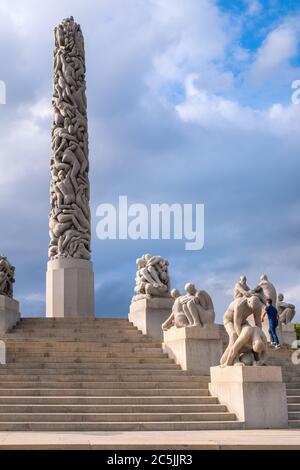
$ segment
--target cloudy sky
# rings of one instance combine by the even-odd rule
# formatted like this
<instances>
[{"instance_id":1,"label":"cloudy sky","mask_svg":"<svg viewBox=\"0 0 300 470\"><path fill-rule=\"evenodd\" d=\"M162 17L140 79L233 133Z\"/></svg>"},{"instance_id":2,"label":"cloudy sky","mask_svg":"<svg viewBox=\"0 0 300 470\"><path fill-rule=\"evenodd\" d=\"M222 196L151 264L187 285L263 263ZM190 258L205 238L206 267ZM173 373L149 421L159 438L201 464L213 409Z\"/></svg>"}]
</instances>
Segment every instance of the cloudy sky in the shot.
<instances>
[{"instance_id":1,"label":"cloudy sky","mask_svg":"<svg viewBox=\"0 0 300 470\"><path fill-rule=\"evenodd\" d=\"M91 177L91 204L93 219L93 250L97 311L98 315L126 315L134 287L135 259L143 253L159 254L169 259L172 285L181 289L186 281L192 281L213 296L219 320L232 297L232 288L241 273L248 276L250 286L256 285L261 274L266 272L279 290L300 308L300 259L299 240L300 106L292 103L292 82L300 79L300 8L293 0L88 0L84 2L76 0L0 0L0 79L7 84L7 104L0 106L0 252L7 255L18 270L14 296L20 300L23 315L43 315L45 310L45 275L47 260L48 230L53 29L65 16L73 15L82 26L86 47ZM130 203L205 203L205 245L201 251L185 251L183 241L148 240L126 241L99 241L96 236L96 207L103 202L116 204L120 195L127 195Z\"/></svg>"}]
</instances>

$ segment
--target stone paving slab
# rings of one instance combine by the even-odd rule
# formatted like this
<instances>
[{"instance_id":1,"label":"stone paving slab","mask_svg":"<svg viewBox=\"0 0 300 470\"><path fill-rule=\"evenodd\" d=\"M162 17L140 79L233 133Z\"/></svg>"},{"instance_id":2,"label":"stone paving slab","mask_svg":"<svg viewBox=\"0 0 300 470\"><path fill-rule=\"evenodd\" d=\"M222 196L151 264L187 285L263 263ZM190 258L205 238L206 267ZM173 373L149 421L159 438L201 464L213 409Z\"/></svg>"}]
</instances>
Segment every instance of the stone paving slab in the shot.
<instances>
[{"instance_id":1,"label":"stone paving slab","mask_svg":"<svg viewBox=\"0 0 300 470\"><path fill-rule=\"evenodd\" d=\"M0 450L59 450L63 449L74 450L169 450L175 449L180 450L249 450L253 449L266 450L276 449L291 450L300 450L300 430L295 429L287 430L250 430L228 431L191 431L183 432L179 431L167 432L80 432L0 432Z\"/></svg>"}]
</instances>

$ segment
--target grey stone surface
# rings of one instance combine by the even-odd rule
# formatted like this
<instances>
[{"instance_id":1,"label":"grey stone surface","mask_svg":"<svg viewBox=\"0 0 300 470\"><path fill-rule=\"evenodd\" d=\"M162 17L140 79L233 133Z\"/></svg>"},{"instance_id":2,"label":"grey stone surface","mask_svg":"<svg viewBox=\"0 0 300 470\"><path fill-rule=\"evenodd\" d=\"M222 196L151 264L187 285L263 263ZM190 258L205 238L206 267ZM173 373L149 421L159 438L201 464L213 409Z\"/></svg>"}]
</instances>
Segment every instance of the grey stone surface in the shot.
<instances>
[{"instance_id":1,"label":"grey stone surface","mask_svg":"<svg viewBox=\"0 0 300 470\"><path fill-rule=\"evenodd\" d=\"M48 261L47 280L46 311L46 317L94 317L94 277L92 263L88 260L68 258L58 259Z\"/></svg>"},{"instance_id":2,"label":"grey stone surface","mask_svg":"<svg viewBox=\"0 0 300 470\"><path fill-rule=\"evenodd\" d=\"M212 324L203 326L187 326L179 328L175 326L164 332L164 336L163 349L175 362L181 366L183 370L193 371L207 376L210 372L210 367L219 364L223 349L220 327L221 325Z\"/></svg>"},{"instance_id":3,"label":"grey stone surface","mask_svg":"<svg viewBox=\"0 0 300 470\"><path fill-rule=\"evenodd\" d=\"M209 389L212 394L218 397L220 401L226 405L230 411L234 412L239 420L244 421L244 427L247 429L283 429L288 427L288 421L287 400L285 386L282 382L281 368L272 366L255 367L241 366L229 366L225 368L219 367L211 367L211 382L209 385Z\"/></svg>"},{"instance_id":4,"label":"grey stone surface","mask_svg":"<svg viewBox=\"0 0 300 470\"><path fill-rule=\"evenodd\" d=\"M4 334L12 328L20 320L20 315L19 302L7 296L0 295L0 335Z\"/></svg>"},{"instance_id":5,"label":"grey stone surface","mask_svg":"<svg viewBox=\"0 0 300 470\"><path fill-rule=\"evenodd\" d=\"M142 298L131 303L129 314L129 321L133 323L143 333L161 341L163 340L163 333L161 325L169 317L174 301L171 297L156 297L152 298Z\"/></svg>"}]
</instances>

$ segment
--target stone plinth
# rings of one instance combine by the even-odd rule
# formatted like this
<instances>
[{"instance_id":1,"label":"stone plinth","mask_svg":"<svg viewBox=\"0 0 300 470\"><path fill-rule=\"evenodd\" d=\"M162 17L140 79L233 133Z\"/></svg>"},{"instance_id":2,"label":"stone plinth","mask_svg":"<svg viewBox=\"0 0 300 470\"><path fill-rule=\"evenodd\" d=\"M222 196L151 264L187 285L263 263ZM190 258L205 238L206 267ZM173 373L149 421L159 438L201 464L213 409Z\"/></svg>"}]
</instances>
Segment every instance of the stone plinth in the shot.
<instances>
[{"instance_id":1,"label":"stone plinth","mask_svg":"<svg viewBox=\"0 0 300 470\"><path fill-rule=\"evenodd\" d=\"M197 372L205 375L209 375L210 367L214 366L220 363L220 359L223 352L223 345L221 336L220 325L211 324L213 325L183 327L181 328L173 327L164 332L164 337L163 350L181 366L183 370L188 370Z\"/></svg>"},{"instance_id":2,"label":"stone plinth","mask_svg":"<svg viewBox=\"0 0 300 470\"><path fill-rule=\"evenodd\" d=\"M16 325L20 318L19 306L19 302L11 298L6 296L0 295L0 335L5 333L14 326Z\"/></svg>"},{"instance_id":3,"label":"stone plinth","mask_svg":"<svg viewBox=\"0 0 300 470\"><path fill-rule=\"evenodd\" d=\"M131 303L129 314L129 321L133 323L143 333L161 341L163 340L162 322L163 324L170 315L174 301L171 297L156 297L148 298L138 300Z\"/></svg>"},{"instance_id":4,"label":"stone plinth","mask_svg":"<svg viewBox=\"0 0 300 470\"><path fill-rule=\"evenodd\" d=\"M48 266L46 280L46 317L94 317L94 278L92 262L87 260L70 258L62 258L49 261Z\"/></svg>"},{"instance_id":5,"label":"stone plinth","mask_svg":"<svg viewBox=\"0 0 300 470\"><path fill-rule=\"evenodd\" d=\"M288 324L282 324L281 326L282 344L297 349L297 337L294 323L290 323Z\"/></svg>"},{"instance_id":6,"label":"stone plinth","mask_svg":"<svg viewBox=\"0 0 300 470\"><path fill-rule=\"evenodd\" d=\"M255 429L288 428L288 420L287 401L285 385L282 381L282 377L281 368L276 366L228 366L224 368L218 366L210 368L211 376L211 382L209 385L209 389L212 395L217 396L221 403L227 406L230 412L234 412L239 420L244 421L244 425L246 429Z\"/></svg>"}]
</instances>

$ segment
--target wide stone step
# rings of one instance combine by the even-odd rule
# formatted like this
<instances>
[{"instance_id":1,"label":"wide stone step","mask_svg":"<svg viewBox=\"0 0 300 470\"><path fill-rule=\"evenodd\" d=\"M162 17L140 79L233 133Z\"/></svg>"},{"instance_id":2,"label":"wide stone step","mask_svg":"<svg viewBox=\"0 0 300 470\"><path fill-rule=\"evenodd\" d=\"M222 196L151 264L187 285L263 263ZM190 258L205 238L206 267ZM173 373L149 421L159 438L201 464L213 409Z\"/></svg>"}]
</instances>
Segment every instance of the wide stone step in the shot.
<instances>
[{"instance_id":1,"label":"wide stone step","mask_svg":"<svg viewBox=\"0 0 300 470\"><path fill-rule=\"evenodd\" d=\"M130 387L118 388L86 388L87 389L79 388L61 388L57 387L47 388L24 388L20 387L16 388L0 388L0 397L10 396L11 397L27 396L44 397L75 397L95 397L100 398L113 397L162 397L179 397L183 396L188 398L193 397L209 397L209 391L207 387L201 388L149 388L134 388Z\"/></svg>"},{"instance_id":2,"label":"wide stone step","mask_svg":"<svg viewBox=\"0 0 300 470\"><path fill-rule=\"evenodd\" d=\"M300 382L287 382L286 384L286 388L289 389L300 389Z\"/></svg>"},{"instance_id":3,"label":"wide stone step","mask_svg":"<svg viewBox=\"0 0 300 470\"><path fill-rule=\"evenodd\" d=\"M298 403L292 403L288 402L288 409L289 413L292 412L300 412L300 400L298 400Z\"/></svg>"},{"instance_id":4,"label":"wide stone step","mask_svg":"<svg viewBox=\"0 0 300 470\"><path fill-rule=\"evenodd\" d=\"M160 348L153 349L153 348L144 349L128 347L120 351L115 348L107 348L102 348L97 351L79 351L81 352L72 351L66 352L62 351L58 352L54 350L39 350L34 352L30 351L26 351L26 355L22 352L14 350L7 350L7 357L10 359L9 362L16 360L27 362L39 360L47 360L56 362L73 361L83 362L88 361L97 361L101 358L119 358L125 361L127 358L136 359L154 359L155 360L160 357L168 358L168 355L162 352Z\"/></svg>"},{"instance_id":5,"label":"wide stone step","mask_svg":"<svg viewBox=\"0 0 300 470\"><path fill-rule=\"evenodd\" d=\"M146 414L151 413L168 414L181 413L179 414L202 413L227 413L226 406L219 404L171 404L165 405L151 404L133 405L127 404L117 405L113 404L99 405L68 405L62 404L46 405L42 404L26 405L21 404L15 405L4 405L0 404L0 415L8 413L17 414L55 414L55 415L67 413L68 414L88 414L88 418L90 419L90 414L123 414Z\"/></svg>"},{"instance_id":6,"label":"wide stone step","mask_svg":"<svg viewBox=\"0 0 300 470\"><path fill-rule=\"evenodd\" d=\"M288 419L291 420L298 420L300 423L300 411L290 411L290 407L288 407Z\"/></svg>"},{"instance_id":7,"label":"wide stone step","mask_svg":"<svg viewBox=\"0 0 300 470\"><path fill-rule=\"evenodd\" d=\"M235 414L227 412L221 413L223 412L181 413L109 413L34 413L17 413L0 413L0 422L7 422L11 421L16 422L24 422L28 421L33 422L116 422L133 422L140 421L144 422L177 421L234 421L236 418Z\"/></svg>"},{"instance_id":8,"label":"wide stone step","mask_svg":"<svg viewBox=\"0 0 300 470\"><path fill-rule=\"evenodd\" d=\"M88 333L83 333L79 332L75 333L68 332L64 333L59 331L60 332L44 333L28 333L21 331L17 333L12 333L5 337L6 341L12 342L13 340L24 341L28 339L32 340L33 334L40 341L54 340L57 341L96 342L108 340L117 342L126 341L138 341L146 339L141 332L137 332L127 333L123 332L119 334L113 331L111 332L104 332L98 333L94 332Z\"/></svg>"},{"instance_id":9,"label":"wide stone step","mask_svg":"<svg viewBox=\"0 0 300 470\"><path fill-rule=\"evenodd\" d=\"M300 403L300 395L298 396L288 396L287 398L288 404L296 403Z\"/></svg>"},{"instance_id":10,"label":"wide stone step","mask_svg":"<svg viewBox=\"0 0 300 470\"><path fill-rule=\"evenodd\" d=\"M205 397L201 396L197 397L191 396L135 396L137 397L129 396L121 397L117 396L105 397L82 397L72 396L68 397L64 396L55 396L51 397L39 396L19 396L15 397L7 396L0 397L0 405L58 405L56 404L63 405L172 405L192 405L219 404L217 397L207 396Z\"/></svg>"},{"instance_id":11,"label":"wide stone step","mask_svg":"<svg viewBox=\"0 0 300 470\"><path fill-rule=\"evenodd\" d=\"M23 347L30 348L38 347L39 348L47 346L48 347L58 347L62 348L65 346L73 346L80 347L92 346L96 347L100 345L106 346L108 344L111 348L112 344L114 347L128 343L133 344L136 348L139 344L143 347L161 347L161 343L152 341L142 335L141 336L135 335L132 337L126 337L122 338L117 336L104 338L99 337L93 339L89 338L82 340L80 334L77 339L58 337L52 338L44 337L32 339L32 334L28 339L21 336L16 335L16 337L12 337L6 338L5 342L7 347L14 347L19 348Z\"/></svg>"},{"instance_id":12,"label":"wide stone step","mask_svg":"<svg viewBox=\"0 0 300 470\"><path fill-rule=\"evenodd\" d=\"M113 381L107 382L79 381L81 382L73 381L39 381L38 384L34 381L7 381L0 383L0 389L19 388L34 388L38 385L41 388L48 388L91 389L95 388L100 389L118 389L122 388L131 389L143 389L160 388L167 389L178 388L176 389L185 388L204 388L208 386L207 383L188 381L176 381L169 379L169 381L152 381L148 379L147 381Z\"/></svg>"},{"instance_id":13,"label":"wide stone step","mask_svg":"<svg viewBox=\"0 0 300 470\"><path fill-rule=\"evenodd\" d=\"M208 384L206 377L201 380L201 376L182 375L180 370L178 374L157 374L154 370L152 374L148 374L142 370L140 374L126 374L122 371L116 372L111 371L96 375L95 374L89 375L85 375L80 373L67 375L65 374L51 374L43 373L35 375L26 374L8 374L0 377L0 386L2 387L6 383L15 381L20 382L24 381L31 382L40 382L42 383L50 381L61 382L68 382L73 384L73 382L91 383L91 384L100 382L98 381L111 382L158 382L163 383L167 381L189 383Z\"/></svg>"},{"instance_id":14,"label":"wide stone step","mask_svg":"<svg viewBox=\"0 0 300 470\"><path fill-rule=\"evenodd\" d=\"M140 332L137 327L131 324L118 325L102 324L95 324L87 325L83 324L75 325L60 325L53 323L55 324L49 325L50 324L35 326L30 325L32 324L22 324L12 329L8 334L22 332L30 332L34 333L59 331L66 332L92 332L111 331L115 331L116 333L131 332Z\"/></svg>"},{"instance_id":15,"label":"wide stone step","mask_svg":"<svg viewBox=\"0 0 300 470\"><path fill-rule=\"evenodd\" d=\"M0 422L0 431L33 431L38 432L43 431L60 432L65 431L76 432L74 431L88 432L117 431L121 432L128 431L180 431L203 430L235 430L243 428L243 422L237 421L212 421L184 421L146 422L96 422L92 423L80 422L51 422Z\"/></svg>"},{"instance_id":16,"label":"wide stone step","mask_svg":"<svg viewBox=\"0 0 300 470\"><path fill-rule=\"evenodd\" d=\"M145 367L139 367L135 364L136 367L131 367L127 364L112 363L110 367L104 367L107 365L105 364L98 365L94 367L90 364L83 366L79 363L75 368L73 364L71 367L66 366L62 367L57 366L54 364L47 364L36 367L36 366L18 368L10 366L3 366L6 368L0 369L0 380L8 374L28 374L33 375L46 374L44 375L58 374L73 375L71 374L95 375L99 376L104 375L113 370L115 374L157 374L162 375L164 374L169 375L174 373L187 376L192 374L190 371L183 371L181 370L173 364L162 364L158 369L157 364L140 364Z\"/></svg>"},{"instance_id":17,"label":"wide stone step","mask_svg":"<svg viewBox=\"0 0 300 470\"><path fill-rule=\"evenodd\" d=\"M286 388L286 392L288 396L300 397L300 388L298 389Z\"/></svg>"},{"instance_id":18,"label":"wide stone step","mask_svg":"<svg viewBox=\"0 0 300 470\"><path fill-rule=\"evenodd\" d=\"M110 324L112 325L117 324L124 325L129 324L133 324L125 317L120 317L101 317L89 318L85 317L79 318L71 317L73 318L53 318L45 317L41 318L31 317L22 318L18 324L17 327L23 326L25 324L30 324L36 326L41 326L54 324L61 325L69 325L71 326L76 324L93 325L100 324L98 325Z\"/></svg>"},{"instance_id":19,"label":"wide stone step","mask_svg":"<svg viewBox=\"0 0 300 470\"><path fill-rule=\"evenodd\" d=\"M300 428L300 420L289 420L289 423L288 421L289 428Z\"/></svg>"},{"instance_id":20,"label":"wide stone step","mask_svg":"<svg viewBox=\"0 0 300 470\"><path fill-rule=\"evenodd\" d=\"M28 369L33 368L62 368L91 368L95 369L99 368L99 364L110 364L120 364L127 365L131 368L133 364L144 364L146 368L150 364L169 364L174 363L171 359L165 356L153 358L154 357L134 357L133 355L130 357L107 357L99 356L98 360L88 360L83 358L80 360L75 357L65 358L65 361L53 361L47 357L43 357L39 356L32 358L32 361L25 361L23 357L15 358L10 357L10 361L6 365L7 368L15 369L24 368ZM11 360L16 359L12 362Z\"/></svg>"},{"instance_id":21,"label":"wide stone step","mask_svg":"<svg viewBox=\"0 0 300 470\"><path fill-rule=\"evenodd\" d=\"M29 352L51 352L54 350L57 352L82 352L103 351L103 349L110 351L118 350L119 351L133 350L137 348L159 348L162 346L158 343L150 343L143 339L145 338L141 338L137 340L123 341L111 341L107 342L99 341L90 342L76 341L54 341L48 340L36 342L30 341L29 340L24 342L16 340L13 342L6 342L7 352L13 351L11 352L22 354L26 354Z\"/></svg>"},{"instance_id":22,"label":"wide stone step","mask_svg":"<svg viewBox=\"0 0 300 470\"><path fill-rule=\"evenodd\" d=\"M101 367L95 368L91 367L87 368L67 368L65 369L52 367L50 368L28 368L21 369L5 368L1 368L0 373L0 382L4 378L8 378L12 377L45 375L69 376L81 374L84 375L90 375L96 377L108 375L128 375L132 374L141 375L145 375L149 374L153 375L157 374L161 375L165 374L170 375L174 373L186 377L187 375L191 375L191 372L182 371L177 365L171 363L169 364L146 364L135 364L131 367L127 364L109 364L104 363Z\"/></svg>"}]
</instances>

